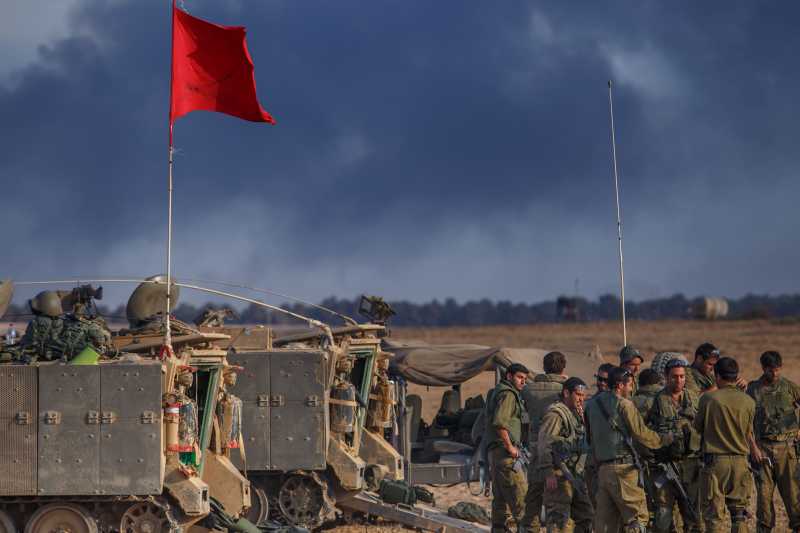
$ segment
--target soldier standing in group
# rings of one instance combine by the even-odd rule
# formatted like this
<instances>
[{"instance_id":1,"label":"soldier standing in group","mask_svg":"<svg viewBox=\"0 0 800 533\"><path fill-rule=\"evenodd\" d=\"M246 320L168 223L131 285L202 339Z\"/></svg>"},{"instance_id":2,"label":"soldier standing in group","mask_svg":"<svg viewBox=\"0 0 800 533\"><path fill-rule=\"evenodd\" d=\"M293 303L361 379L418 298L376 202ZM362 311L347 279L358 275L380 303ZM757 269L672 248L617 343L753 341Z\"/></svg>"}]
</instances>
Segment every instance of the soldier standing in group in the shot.
<instances>
[{"instance_id":1,"label":"soldier standing in group","mask_svg":"<svg viewBox=\"0 0 800 533\"><path fill-rule=\"evenodd\" d=\"M702 492L706 500L702 511L706 529L710 533L724 532L725 507L731 513L731 533L742 533L746 531L747 508L752 488L752 479L748 465L747 457L751 450L756 461L761 462L762 457L753 439L753 425L755 413L755 401L737 387L739 368L738 363L730 357L721 357L714 366L717 389L706 393L700 397L697 414L693 424L702 437L703 468L701 473L702 481Z\"/></svg>"},{"instance_id":2,"label":"soldier standing in group","mask_svg":"<svg viewBox=\"0 0 800 533\"><path fill-rule=\"evenodd\" d=\"M589 454L586 461L586 468L585 477L592 504L596 507L597 472L597 468L594 462L593 456ZM595 375L597 392L594 396L586 400L585 406L595 399L599 393L609 390L608 385L608 376L611 369L615 368L615 365L608 363L604 363L599 366Z\"/></svg>"},{"instance_id":3,"label":"soldier standing in group","mask_svg":"<svg viewBox=\"0 0 800 533\"><path fill-rule=\"evenodd\" d=\"M585 398L585 384L580 378L572 377L564 382L560 400L550 405L542 420L537 443L538 468L545 481L544 504L546 511L546 524L548 533L559 533L573 530L567 526L570 519L574 522L576 532L587 533L592 531L593 509L584 480L584 469L587 451L583 418L583 406ZM573 485L568 476L572 476L577 486Z\"/></svg>"},{"instance_id":4,"label":"soldier standing in group","mask_svg":"<svg viewBox=\"0 0 800 533\"><path fill-rule=\"evenodd\" d=\"M645 369L639 375L638 381L639 385L638 389L634 395L632 400L643 418L646 416L653 404L657 395L663 388L663 376L661 376L655 371L651 369Z\"/></svg>"},{"instance_id":5,"label":"soldier standing in group","mask_svg":"<svg viewBox=\"0 0 800 533\"><path fill-rule=\"evenodd\" d=\"M593 456L598 468L597 505L594 527L598 533L616 533L621 529L627 533L646 532L648 520L648 513L639 458L633 445L634 441L650 449L657 449L670 444L674 439L672 432L660 435L646 427L634 404L628 399L633 389L633 376L625 369L617 367L609 372L609 391L600 393L586 407L587 435Z\"/></svg>"},{"instance_id":6,"label":"soldier standing in group","mask_svg":"<svg viewBox=\"0 0 800 533\"><path fill-rule=\"evenodd\" d=\"M707 342L699 345L695 352L695 357L686 377L686 388L699 396L699 395L716 389L714 374L714 367L720 356L720 351L711 343Z\"/></svg>"},{"instance_id":7,"label":"soldier standing in group","mask_svg":"<svg viewBox=\"0 0 800 533\"><path fill-rule=\"evenodd\" d=\"M761 355L760 361L764 374L757 380L750 382L746 392L756 401L755 428L755 436L758 447L769 461L763 461L760 470L760 476L756 477L757 493L757 529L759 533L772 531L775 526L775 513L773 497L776 484L783 500L789 521L789 527L795 532L800 531L800 482L798 478L798 440L800 428L797 411L800 400L800 386L781 376L782 358L777 351L767 351Z\"/></svg>"},{"instance_id":8,"label":"soldier standing in group","mask_svg":"<svg viewBox=\"0 0 800 533\"><path fill-rule=\"evenodd\" d=\"M492 516L492 532L502 532L513 531L509 526L509 521L514 521L517 530L520 526L524 509L524 497L526 490L525 472L515 466L519 457L522 435L522 419L524 408L520 393L530 373L526 367L518 363L513 363L508 367L504 378L495 388L487 406L488 421L487 434L488 450L492 474L491 478L493 487Z\"/></svg>"},{"instance_id":9,"label":"soldier standing in group","mask_svg":"<svg viewBox=\"0 0 800 533\"><path fill-rule=\"evenodd\" d=\"M644 359L640 352L636 348L631 345L626 345L621 350L619 354L620 366L629 372L633 379L633 388L632 390L634 394L638 391L638 382L637 380L640 369Z\"/></svg>"},{"instance_id":10,"label":"soldier standing in group","mask_svg":"<svg viewBox=\"0 0 800 533\"><path fill-rule=\"evenodd\" d=\"M535 376L532 382L528 383L521 392L527 411L529 422L529 429L527 441L527 446L532 455L528 473L528 489L525 498L525 512L520 530L528 532L537 532L541 526L540 521L540 515L543 503L544 481L540 471L536 467L537 460L536 453L539 429L543 416L550 405L558 401L567 377L563 374L566 367L566 356L560 352L550 352L545 355L543 361L543 369L545 373Z\"/></svg>"},{"instance_id":11,"label":"soldier standing in group","mask_svg":"<svg viewBox=\"0 0 800 533\"><path fill-rule=\"evenodd\" d=\"M645 420L648 426L660 433L667 432L680 432L683 436L667 447L656 452L656 464L652 473L658 478L658 468L663 468L665 463L672 462L688 497L689 502L680 502L678 488L669 483L665 483L656 489L653 498L656 507L653 528L656 533L669 533L673 525L673 510L677 501L686 532L703 532L703 524L699 512L700 435L692 426L698 407L698 396L685 388L687 363L677 358L667 362L665 370L666 386L657 396ZM696 512L693 518L689 506Z\"/></svg>"}]
</instances>

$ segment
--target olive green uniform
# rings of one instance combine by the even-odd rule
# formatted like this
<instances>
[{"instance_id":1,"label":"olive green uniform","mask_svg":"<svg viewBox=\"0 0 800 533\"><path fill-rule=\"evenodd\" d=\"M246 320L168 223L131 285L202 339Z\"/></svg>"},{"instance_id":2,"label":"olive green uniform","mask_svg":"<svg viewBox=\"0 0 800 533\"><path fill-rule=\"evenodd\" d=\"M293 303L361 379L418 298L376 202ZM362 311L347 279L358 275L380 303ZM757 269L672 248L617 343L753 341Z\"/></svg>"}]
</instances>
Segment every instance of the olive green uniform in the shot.
<instances>
[{"instance_id":1,"label":"olive green uniform","mask_svg":"<svg viewBox=\"0 0 800 533\"><path fill-rule=\"evenodd\" d=\"M540 513L543 505L544 479L541 475L541 471L536 467L537 461L537 446L539 429L544 414L551 405L559 400L566 376L558 374L539 374L523 388L521 394L525 404L529 421L529 429L527 443L527 447L531 454L531 461L528 472L528 487L525 499L525 510L521 530L530 533L538 532L540 527Z\"/></svg>"},{"instance_id":2,"label":"olive green uniform","mask_svg":"<svg viewBox=\"0 0 800 533\"><path fill-rule=\"evenodd\" d=\"M649 519L645 493L640 480L640 473L636 467L633 453L628 444L632 441L651 449L657 449L672 442L672 434L659 435L647 427L632 401L607 391L597 395L586 407L587 433L593 457L598 469L597 475L595 529L598 533L634 532L645 531Z\"/></svg>"},{"instance_id":3,"label":"olive green uniform","mask_svg":"<svg viewBox=\"0 0 800 533\"><path fill-rule=\"evenodd\" d=\"M582 416L569 409L564 403L559 401L549 407L542 420L537 445L538 468L542 479L554 474L557 480L557 490L543 492L543 500L546 511L546 524L548 533L574 532L590 533L592 529L593 512L588 493L577 490L554 464L553 455L557 454L576 479L583 480L586 455L585 429Z\"/></svg>"},{"instance_id":4,"label":"olive green uniform","mask_svg":"<svg viewBox=\"0 0 800 533\"><path fill-rule=\"evenodd\" d=\"M677 402L673 401L672 394L664 388L657 396L645 420L648 426L660 433L680 431L685 437L675 441L669 446L657 452L653 473L658 476L658 464L664 461L670 461L674 463L691 504L698 513L697 520L693 521L686 507L679 507L685 531L700 532L704 530L702 519L699 514L700 480L700 434L691 426L697 414L699 397L687 389L682 392ZM673 525L673 510L678 498L677 490L669 483L660 487L656 487L653 498L656 507L653 529L656 533L668 533Z\"/></svg>"},{"instance_id":5,"label":"olive green uniform","mask_svg":"<svg viewBox=\"0 0 800 533\"><path fill-rule=\"evenodd\" d=\"M698 412L693 424L702 437L703 466L701 472L701 503L699 511L703 514L706 530L710 533L723 532L726 506L731 516L731 531L737 533L747 531L746 512L752 490L752 477L748 467L749 442L748 438L752 433L755 411L755 401L734 385L726 385L719 389L703 394L699 399Z\"/></svg>"},{"instance_id":6,"label":"olive green uniform","mask_svg":"<svg viewBox=\"0 0 800 533\"><path fill-rule=\"evenodd\" d=\"M690 391L699 396L710 389L712 389L716 384L714 376L707 376L694 366L691 366L687 368L685 388Z\"/></svg>"},{"instance_id":7,"label":"olive green uniform","mask_svg":"<svg viewBox=\"0 0 800 533\"><path fill-rule=\"evenodd\" d=\"M524 471L515 469L515 459L508 454L499 433L500 428L507 430L513 445L520 446L522 432L522 417L524 409L520 393L508 382L503 380L495 388L487 408L489 419L487 434L493 489L492 514L492 532L513 531L508 522L513 521L518 528L521 522L524 509L524 496L527 488Z\"/></svg>"},{"instance_id":8,"label":"olive green uniform","mask_svg":"<svg viewBox=\"0 0 800 533\"><path fill-rule=\"evenodd\" d=\"M775 512L773 498L776 485L783 500L789 520L789 527L794 531L800 530L800 485L797 453L799 424L798 423L797 406L800 399L800 387L791 381L781 377L775 384L769 384L763 377L748 384L747 393L756 401L755 434L759 448L770 458L772 465L764 464L761 469L761 476L756 478L757 494L757 520L759 532L772 531L775 526Z\"/></svg>"}]
</instances>

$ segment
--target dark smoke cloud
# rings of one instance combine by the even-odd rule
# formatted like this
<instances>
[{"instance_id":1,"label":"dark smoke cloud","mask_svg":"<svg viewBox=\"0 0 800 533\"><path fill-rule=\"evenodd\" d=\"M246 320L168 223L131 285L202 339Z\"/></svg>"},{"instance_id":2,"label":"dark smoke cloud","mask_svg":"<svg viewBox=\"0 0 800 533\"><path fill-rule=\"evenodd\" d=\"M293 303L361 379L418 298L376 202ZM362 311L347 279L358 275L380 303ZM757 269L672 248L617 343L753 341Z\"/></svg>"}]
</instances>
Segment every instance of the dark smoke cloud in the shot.
<instances>
[{"instance_id":1,"label":"dark smoke cloud","mask_svg":"<svg viewBox=\"0 0 800 533\"><path fill-rule=\"evenodd\" d=\"M223 24L246 24L262 103L279 121L273 128L208 113L193 113L176 124L175 272L180 276L246 281L314 299L368 292L417 301L450 296L535 301L578 289L589 298L617 289L616 237L606 81L613 77L625 228L626 273L630 297L644 298L682 292L691 295L795 292L798 259L797 92L795 6L744 2L694 3L432 3L218 2L186 1L190 13ZM169 3L83 0L69 14L67 37L43 43L36 58L0 87L0 177L8 197L0 219L15 243L1 274L17 279L105 275L147 275L164 270L169 36Z\"/></svg>"}]
</instances>

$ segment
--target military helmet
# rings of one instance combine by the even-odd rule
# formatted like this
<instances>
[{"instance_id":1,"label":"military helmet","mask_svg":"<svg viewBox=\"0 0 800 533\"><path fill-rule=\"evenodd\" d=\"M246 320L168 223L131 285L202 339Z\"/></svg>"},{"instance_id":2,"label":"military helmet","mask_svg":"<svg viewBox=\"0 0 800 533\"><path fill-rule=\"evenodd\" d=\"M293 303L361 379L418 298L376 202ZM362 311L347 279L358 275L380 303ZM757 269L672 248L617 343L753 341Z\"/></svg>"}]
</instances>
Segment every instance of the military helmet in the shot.
<instances>
[{"instance_id":1,"label":"military helmet","mask_svg":"<svg viewBox=\"0 0 800 533\"><path fill-rule=\"evenodd\" d=\"M679 359L686 362L686 358L681 353L675 352L659 352L654 357L650 367L659 374L663 374L665 371L669 362L674 359Z\"/></svg>"},{"instance_id":2,"label":"military helmet","mask_svg":"<svg viewBox=\"0 0 800 533\"><path fill-rule=\"evenodd\" d=\"M63 310L61 300L56 291L51 291L42 291L33 298L28 301L29 307L34 314L47 316L55 318L60 316L63 314Z\"/></svg>"},{"instance_id":3,"label":"military helmet","mask_svg":"<svg viewBox=\"0 0 800 533\"><path fill-rule=\"evenodd\" d=\"M635 358L639 358L643 363L644 358L638 350L631 345L625 345L619 353L620 363L622 365L634 359Z\"/></svg>"}]
</instances>

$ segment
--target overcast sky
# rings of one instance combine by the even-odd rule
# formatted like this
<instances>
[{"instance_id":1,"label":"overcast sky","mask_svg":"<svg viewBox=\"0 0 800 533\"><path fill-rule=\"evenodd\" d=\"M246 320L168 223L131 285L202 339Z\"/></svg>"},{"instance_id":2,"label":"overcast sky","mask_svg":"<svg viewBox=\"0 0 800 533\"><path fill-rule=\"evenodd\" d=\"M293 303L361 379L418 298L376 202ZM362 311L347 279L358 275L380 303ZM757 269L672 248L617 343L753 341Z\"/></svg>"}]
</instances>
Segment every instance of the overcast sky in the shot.
<instances>
[{"instance_id":1,"label":"overcast sky","mask_svg":"<svg viewBox=\"0 0 800 533\"><path fill-rule=\"evenodd\" d=\"M748 293L797 293L798 247L798 164L800 4L744 1L706 2L510 2L185 0L189 13L221 24L246 26L261 104L278 120L275 127L211 113L192 113L176 123L174 270L177 276L244 282L316 300L332 295L349 298L363 292L416 301L452 297L461 300L484 298L532 302L573 292L576 278L582 295L592 298L618 289L615 214L607 84L613 78L623 215L627 296L640 299L674 294L739 296ZM5 202L0 218L6 233L1 276L19 280L103 276L146 276L165 270L170 4L165 0L3 0L0 21L0 170Z\"/></svg>"}]
</instances>

